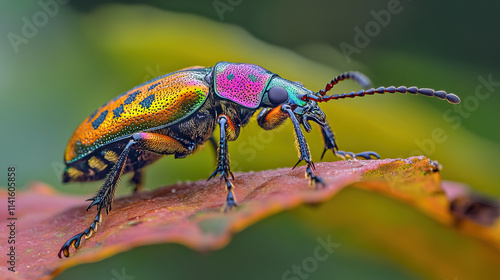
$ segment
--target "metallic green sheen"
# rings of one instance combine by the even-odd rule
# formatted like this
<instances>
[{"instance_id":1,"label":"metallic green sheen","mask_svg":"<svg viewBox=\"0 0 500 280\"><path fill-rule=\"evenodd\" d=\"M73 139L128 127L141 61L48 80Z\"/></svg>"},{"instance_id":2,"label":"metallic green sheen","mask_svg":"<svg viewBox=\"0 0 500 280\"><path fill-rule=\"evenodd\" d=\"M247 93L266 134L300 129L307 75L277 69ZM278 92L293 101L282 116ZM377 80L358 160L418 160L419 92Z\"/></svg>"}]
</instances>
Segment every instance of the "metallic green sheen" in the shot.
<instances>
[{"instance_id":1,"label":"metallic green sheen","mask_svg":"<svg viewBox=\"0 0 500 280\"><path fill-rule=\"evenodd\" d=\"M300 99L300 95L301 96L305 94L313 94L315 93L307 89L301 84L297 82L293 82L282 78L278 76L274 76L267 87L267 91L268 90L273 87L277 86L282 87L288 92L289 100L292 100L294 104L298 105L299 106L305 106L306 102Z\"/></svg>"}]
</instances>

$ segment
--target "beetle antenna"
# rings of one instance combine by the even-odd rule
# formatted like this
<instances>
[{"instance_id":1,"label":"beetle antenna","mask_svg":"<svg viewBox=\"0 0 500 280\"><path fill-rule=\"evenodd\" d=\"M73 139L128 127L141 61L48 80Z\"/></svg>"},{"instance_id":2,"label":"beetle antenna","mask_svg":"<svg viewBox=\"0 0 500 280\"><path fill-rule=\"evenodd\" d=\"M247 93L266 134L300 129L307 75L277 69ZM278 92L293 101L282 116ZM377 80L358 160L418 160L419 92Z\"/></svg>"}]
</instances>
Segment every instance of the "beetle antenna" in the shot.
<instances>
[{"instance_id":1,"label":"beetle antenna","mask_svg":"<svg viewBox=\"0 0 500 280\"><path fill-rule=\"evenodd\" d=\"M434 89L426 88L418 88L414 86L408 88L404 86L397 87L391 86L389 87L380 87L376 89L372 88L367 90L361 90L357 92L354 92L330 95L321 96L313 95L307 95L307 98L311 99L318 102L326 102L332 99L338 99L360 97L367 95L372 95L376 93L380 94L389 93L393 93L398 92L404 94L408 93L413 94L420 94L431 97L435 96L440 99L446 100L450 103L454 104L458 104L461 102L460 98L456 95L452 93L448 93L442 90L436 91Z\"/></svg>"},{"instance_id":2,"label":"beetle antenna","mask_svg":"<svg viewBox=\"0 0 500 280\"><path fill-rule=\"evenodd\" d=\"M324 89L320 90L317 94L321 96L323 96L329 91L333 88L333 86L337 84L337 83L346 79L352 79L362 86L362 87L366 89L367 88L371 85L371 82L369 78L363 74L359 72L346 72L334 78L331 82L326 85Z\"/></svg>"}]
</instances>

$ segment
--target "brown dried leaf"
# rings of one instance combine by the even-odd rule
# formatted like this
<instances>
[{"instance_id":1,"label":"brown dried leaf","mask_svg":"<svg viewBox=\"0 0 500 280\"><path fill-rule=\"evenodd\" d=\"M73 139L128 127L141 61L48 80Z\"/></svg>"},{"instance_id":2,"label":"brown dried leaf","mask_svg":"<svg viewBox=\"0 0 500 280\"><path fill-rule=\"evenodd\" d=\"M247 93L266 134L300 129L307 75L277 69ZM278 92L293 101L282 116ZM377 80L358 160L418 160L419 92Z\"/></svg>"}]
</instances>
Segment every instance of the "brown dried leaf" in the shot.
<instances>
[{"instance_id":1,"label":"brown dried leaf","mask_svg":"<svg viewBox=\"0 0 500 280\"><path fill-rule=\"evenodd\" d=\"M304 166L293 170L289 168L267 171L235 174L235 193L240 206L230 213L220 213L227 192L218 180L178 184L151 191L116 199L109 215L105 215L97 233L83 244L77 252L67 259L58 259L57 254L60 247L66 240L87 227L93 218L94 210L86 211L85 198L59 194L46 185L35 183L27 190L18 194L16 250L18 255L15 273L8 271L6 265L0 268L1 273L13 279L50 279L69 267L83 263L97 261L141 245L172 242L183 244L195 250L202 251L219 249L229 242L233 234L266 217L302 204L314 204L328 200L344 187L351 186L380 192L404 201L444 224L456 227L462 231L485 241L500 250L500 235L499 208L495 201L490 201L471 194L465 186L445 181L442 186L436 163L421 156L402 160L390 159L371 161L347 161L316 164L316 173L321 175L327 183L327 188L315 190L309 186L304 178ZM1 252L7 251L7 244L0 244ZM2 190L0 198L5 201L7 194ZM0 234L5 237L7 233L3 227ZM5 215L2 211L0 218L6 220Z\"/></svg>"}]
</instances>

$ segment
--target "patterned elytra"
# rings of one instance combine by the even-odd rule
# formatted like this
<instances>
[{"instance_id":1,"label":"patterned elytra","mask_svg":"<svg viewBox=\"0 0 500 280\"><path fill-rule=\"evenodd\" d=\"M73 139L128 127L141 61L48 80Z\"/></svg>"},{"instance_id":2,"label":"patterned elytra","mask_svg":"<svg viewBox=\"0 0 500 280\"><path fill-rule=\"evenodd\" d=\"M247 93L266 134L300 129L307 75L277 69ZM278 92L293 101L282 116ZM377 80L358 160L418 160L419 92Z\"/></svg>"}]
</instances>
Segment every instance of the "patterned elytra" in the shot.
<instances>
[{"instance_id":1,"label":"patterned elytra","mask_svg":"<svg viewBox=\"0 0 500 280\"><path fill-rule=\"evenodd\" d=\"M259 107L262 97L269 82L275 74L257 65L239 63L219 62L214 66L214 86L216 94L221 97L235 102L247 108L255 108Z\"/></svg>"},{"instance_id":2,"label":"patterned elytra","mask_svg":"<svg viewBox=\"0 0 500 280\"><path fill-rule=\"evenodd\" d=\"M120 117L121 113L123 113L123 108L124 108L123 104L120 104L120 106L113 110L114 115L113 118L117 118Z\"/></svg>"},{"instance_id":3,"label":"patterned elytra","mask_svg":"<svg viewBox=\"0 0 500 280\"><path fill-rule=\"evenodd\" d=\"M92 125L94 129L98 129L98 128L102 123L105 119L107 115L108 111L109 110L106 110L102 112L97 119L95 119L92 123Z\"/></svg>"},{"instance_id":4,"label":"patterned elytra","mask_svg":"<svg viewBox=\"0 0 500 280\"><path fill-rule=\"evenodd\" d=\"M210 70L204 69L187 69L163 76L143 84L119 96L102 106L78 127L70 140L66 149L64 158L67 164L73 162L91 153L102 146L126 137L138 131L148 131L176 123L188 116L202 105L209 93L209 88L204 78Z\"/></svg>"}]
</instances>

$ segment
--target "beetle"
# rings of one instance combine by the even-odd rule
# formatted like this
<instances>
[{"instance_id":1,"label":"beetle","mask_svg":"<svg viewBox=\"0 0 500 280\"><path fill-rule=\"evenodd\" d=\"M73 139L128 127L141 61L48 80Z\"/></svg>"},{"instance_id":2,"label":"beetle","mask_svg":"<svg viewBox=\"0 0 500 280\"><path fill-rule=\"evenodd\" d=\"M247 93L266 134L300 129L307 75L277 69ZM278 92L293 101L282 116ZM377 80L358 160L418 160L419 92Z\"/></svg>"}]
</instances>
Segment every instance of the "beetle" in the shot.
<instances>
[{"instance_id":1,"label":"beetle","mask_svg":"<svg viewBox=\"0 0 500 280\"><path fill-rule=\"evenodd\" d=\"M83 237L88 238L95 232L102 218L102 210L110 212L116 187L123 173L134 172L131 181L135 184L134 193L142 188L143 168L165 155L172 155L176 158L183 158L191 154L208 141L217 146L217 165L209 180L219 175L224 182L228 191L224 210L237 206L230 177L234 180L228 156L228 142L238 138L241 129L259 109L257 120L259 126L266 130L274 129L290 119L294 128L299 159L295 167L303 160L306 164L306 175L311 185L326 185L321 178L313 173L314 166L306 140L300 126L307 132L311 131L310 121L317 123L321 130L325 147L322 156L329 150L342 159L380 159L376 152L351 153L339 150L332 130L318 104L332 100L395 92L435 96L454 104L461 103L457 95L427 88L407 87L382 87L331 95L326 95L338 82L351 78L365 88L369 87L370 81L366 76L358 72L346 72L336 77L317 93L307 89L301 83L287 80L257 65L241 63L219 62L213 68L191 67L161 76L138 86L116 97L99 108L80 124L70 139L65 151L64 159L66 166L63 175L63 182L93 181L104 179L102 186L90 201L87 211L96 205L97 214L88 228L69 239L61 248L58 255L68 257L70 247L79 248ZM220 129L218 145L212 135L217 125Z\"/></svg>"}]
</instances>

